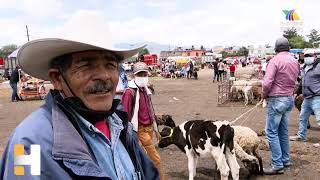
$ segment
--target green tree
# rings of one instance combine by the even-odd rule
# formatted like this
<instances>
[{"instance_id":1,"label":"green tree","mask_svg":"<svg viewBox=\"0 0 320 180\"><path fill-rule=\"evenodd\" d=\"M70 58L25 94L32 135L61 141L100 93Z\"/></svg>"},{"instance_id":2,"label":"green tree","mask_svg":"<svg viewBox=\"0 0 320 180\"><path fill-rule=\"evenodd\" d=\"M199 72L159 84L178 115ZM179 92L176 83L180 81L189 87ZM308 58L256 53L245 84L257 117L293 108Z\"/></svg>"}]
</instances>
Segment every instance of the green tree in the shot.
<instances>
[{"instance_id":1,"label":"green tree","mask_svg":"<svg viewBox=\"0 0 320 180\"><path fill-rule=\"evenodd\" d=\"M289 40L290 48L299 48L297 49L311 48L312 46L312 44L307 41L306 41L304 37L300 35L293 37L289 39L287 40Z\"/></svg>"},{"instance_id":2,"label":"green tree","mask_svg":"<svg viewBox=\"0 0 320 180\"><path fill-rule=\"evenodd\" d=\"M296 48L301 49L313 47L311 43L305 40L304 36L298 34L296 29L294 28L289 28L283 32L283 36L288 39L290 47L291 48Z\"/></svg>"},{"instance_id":3,"label":"green tree","mask_svg":"<svg viewBox=\"0 0 320 180\"><path fill-rule=\"evenodd\" d=\"M12 53L13 51L17 49L17 45L13 44L11 44L3 46L0 50L0 57L6 57Z\"/></svg>"},{"instance_id":4,"label":"green tree","mask_svg":"<svg viewBox=\"0 0 320 180\"><path fill-rule=\"evenodd\" d=\"M298 36L297 30L293 27L291 28L290 28L286 30L283 32L283 36L289 40L290 39L294 37Z\"/></svg>"},{"instance_id":5,"label":"green tree","mask_svg":"<svg viewBox=\"0 0 320 180\"><path fill-rule=\"evenodd\" d=\"M140 58L144 55L146 54L150 54L148 49L146 48L144 48L141 50L140 51L138 54L139 59Z\"/></svg>"},{"instance_id":6,"label":"green tree","mask_svg":"<svg viewBox=\"0 0 320 180\"><path fill-rule=\"evenodd\" d=\"M318 48L320 43L320 35L319 35L317 30L313 29L312 29L309 35L306 36L309 38L309 43L314 47Z\"/></svg>"},{"instance_id":7,"label":"green tree","mask_svg":"<svg viewBox=\"0 0 320 180\"><path fill-rule=\"evenodd\" d=\"M243 56L247 57L249 53L249 51L246 47L242 46L244 47L241 47L237 53L237 56Z\"/></svg>"},{"instance_id":8,"label":"green tree","mask_svg":"<svg viewBox=\"0 0 320 180\"><path fill-rule=\"evenodd\" d=\"M222 58L224 58L228 57L228 53L225 51L221 51L220 54L222 54Z\"/></svg>"}]
</instances>

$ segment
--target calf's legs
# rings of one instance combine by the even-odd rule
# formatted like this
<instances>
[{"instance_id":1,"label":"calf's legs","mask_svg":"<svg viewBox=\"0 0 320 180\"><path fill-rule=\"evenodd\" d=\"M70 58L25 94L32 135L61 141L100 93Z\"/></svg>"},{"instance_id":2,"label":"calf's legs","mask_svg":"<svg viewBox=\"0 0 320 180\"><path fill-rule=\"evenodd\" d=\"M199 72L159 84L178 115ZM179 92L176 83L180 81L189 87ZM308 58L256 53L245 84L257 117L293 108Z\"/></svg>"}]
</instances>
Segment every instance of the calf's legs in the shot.
<instances>
[{"instance_id":1,"label":"calf's legs","mask_svg":"<svg viewBox=\"0 0 320 180\"><path fill-rule=\"evenodd\" d=\"M232 153L228 147L226 147L225 155L226 157L227 163L229 166L231 173L232 177L234 180L238 180L239 179L239 175L240 167L238 163L237 162L235 155L235 153Z\"/></svg>"},{"instance_id":2,"label":"calf's legs","mask_svg":"<svg viewBox=\"0 0 320 180\"><path fill-rule=\"evenodd\" d=\"M186 153L188 160L188 166L189 176L189 180L193 180L194 176L195 178L196 172L197 158L195 154L191 151L193 150L188 150L187 148Z\"/></svg>"}]
</instances>

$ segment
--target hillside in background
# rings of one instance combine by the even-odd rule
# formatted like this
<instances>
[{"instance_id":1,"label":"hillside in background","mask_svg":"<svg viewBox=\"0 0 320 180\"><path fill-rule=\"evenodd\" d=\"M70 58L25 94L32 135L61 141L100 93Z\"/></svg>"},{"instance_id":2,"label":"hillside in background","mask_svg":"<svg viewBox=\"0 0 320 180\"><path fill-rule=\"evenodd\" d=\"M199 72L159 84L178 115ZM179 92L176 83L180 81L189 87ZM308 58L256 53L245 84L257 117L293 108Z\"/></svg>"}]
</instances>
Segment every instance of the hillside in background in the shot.
<instances>
[{"instance_id":1,"label":"hillside in background","mask_svg":"<svg viewBox=\"0 0 320 180\"><path fill-rule=\"evenodd\" d=\"M170 50L169 49L169 45L165 45L152 42L145 42L146 45L147 43L147 49L148 49L150 53L159 54L160 54L160 51ZM131 43L133 44L127 43L120 43L115 45L118 48L124 48L126 49L134 47L138 45L142 44L144 43ZM175 48L172 46L170 48L172 50Z\"/></svg>"}]
</instances>

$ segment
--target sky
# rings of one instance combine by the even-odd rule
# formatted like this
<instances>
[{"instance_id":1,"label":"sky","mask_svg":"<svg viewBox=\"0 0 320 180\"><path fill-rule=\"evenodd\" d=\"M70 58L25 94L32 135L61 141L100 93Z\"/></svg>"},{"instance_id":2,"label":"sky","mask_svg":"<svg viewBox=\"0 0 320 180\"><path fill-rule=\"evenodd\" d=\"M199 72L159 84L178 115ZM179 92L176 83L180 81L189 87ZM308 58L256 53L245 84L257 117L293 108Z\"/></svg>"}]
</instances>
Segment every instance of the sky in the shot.
<instances>
[{"instance_id":1,"label":"sky","mask_svg":"<svg viewBox=\"0 0 320 180\"><path fill-rule=\"evenodd\" d=\"M263 45L268 44L273 45L276 39L282 35L282 25L285 21L285 16L282 10L295 10L301 19L301 34L306 35L314 28L320 30L319 15L320 0L199 0L195 1L189 0L74 0L0 0L0 46L11 44L21 45L27 42L26 25L28 25L31 40L49 37L69 37L65 35L76 34L81 35L89 33L92 41L101 38L107 39L110 44L125 43L135 44L145 42L152 42L174 46L198 46L203 45L207 47L241 45Z\"/></svg>"}]
</instances>

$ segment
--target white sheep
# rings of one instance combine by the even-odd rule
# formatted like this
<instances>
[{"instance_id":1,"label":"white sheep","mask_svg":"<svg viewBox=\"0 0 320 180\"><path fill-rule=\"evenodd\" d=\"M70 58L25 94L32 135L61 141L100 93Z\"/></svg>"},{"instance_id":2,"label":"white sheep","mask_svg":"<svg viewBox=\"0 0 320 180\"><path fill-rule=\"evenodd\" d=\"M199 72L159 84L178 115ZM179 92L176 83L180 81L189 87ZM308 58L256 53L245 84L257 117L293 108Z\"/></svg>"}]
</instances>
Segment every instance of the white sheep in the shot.
<instances>
[{"instance_id":1,"label":"white sheep","mask_svg":"<svg viewBox=\"0 0 320 180\"><path fill-rule=\"evenodd\" d=\"M259 149L260 139L255 131L254 131L248 127L240 126L232 126L234 130L234 147L237 158L238 158L243 162L245 167L250 171L250 174L263 174L263 168L262 159L258 151Z\"/></svg>"},{"instance_id":2,"label":"white sheep","mask_svg":"<svg viewBox=\"0 0 320 180\"><path fill-rule=\"evenodd\" d=\"M249 102L249 100L252 104L253 98L253 94L251 90L252 86L250 82L251 81L241 80L237 80L239 81L234 81L232 87L231 86L231 91L234 95L235 92L237 94L237 98L239 99L243 96L245 101L245 105L247 105Z\"/></svg>"}]
</instances>

